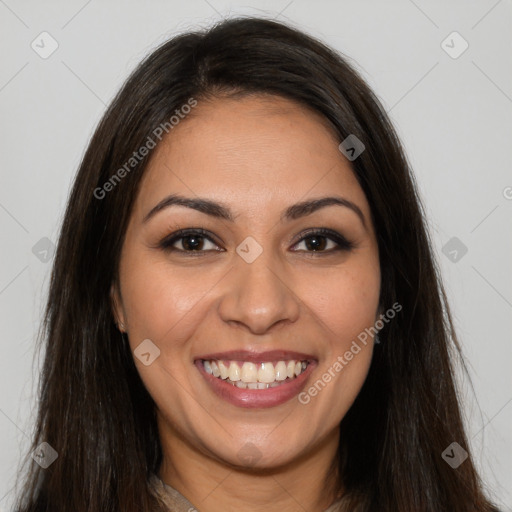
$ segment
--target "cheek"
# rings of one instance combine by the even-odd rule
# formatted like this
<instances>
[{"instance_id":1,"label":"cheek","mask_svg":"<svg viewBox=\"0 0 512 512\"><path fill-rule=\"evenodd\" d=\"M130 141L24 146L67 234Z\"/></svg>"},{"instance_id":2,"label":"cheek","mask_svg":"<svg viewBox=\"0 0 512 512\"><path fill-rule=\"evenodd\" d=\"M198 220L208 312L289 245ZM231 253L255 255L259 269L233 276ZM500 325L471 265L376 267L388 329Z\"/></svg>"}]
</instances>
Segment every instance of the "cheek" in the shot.
<instances>
[{"instance_id":1,"label":"cheek","mask_svg":"<svg viewBox=\"0 0 512 512\"><path fill-rule=\"evenodd\" d=\"M335 338L337 351L344 350L346 344L350 345L350 340L355 339L364 329L374 325L376 319L380 294L380 272L378 263L372 258L367 261L356 261L352 264L327 274L308 275L305 280L306 286L303 293L308 306L322 322L330 335Z\"/></svg>"},{"instance_id":2,"label":"cheek","mask_svg":"<svg viewBox=\"0 0 512 512\"><path fill-rule=\"evenodd\" d=\"M373 350L372 332L368 329L374 326L378 306L380 277L379 272L356 272L342 272L326 283L321 300L319 295L311 298L310 304L316 307L315 312L322 325L326 338L323 344L323 354L314 378L299 396L299 402L310 408L310 416L316 417L319 421L311 421L311 428L316 435L324 429L334 428L342 419L350 408L360 391L366 379L372 358Z\"/></svg>"},{"instance_id":3,"label":"cheek","mask_svg":"<svg viewBox=\"0 0 512 512\"><path fill-rule=\"evenodd\" d=\"M126 298L124 302L127 316L130 320L130 329L134 334L152 339L157 343L165 344L170 336L177 341L184 335L183 330L186 330L188 314L196 308L205 292L205 280L194 278L194 274L181 271L173 270L168 263L160 261L148 261L142 265L143 257L137 260L127 262L124 274L124 286L123 293Z\"/></svg>"},{"instance_id":4,"label":"cheek","mask_svg":"<svg viewBox=\"0 0 512 512\"><path fill-rule=\"evenodd\" d=\"M190 348L187 342L196 328L202 304L201 300L205 292L205 280L196 280L192 275L174 270L165 262L145 259L141 256L125 262L123 287L124 303L129 324L129 342L139 374L146 388L156 403L159 410L166 411L176 410L183 411L183 387L188 388L187 380L190 372L188 365ZM136 357L136 350L140 343L148 338L158 347L159 355L150 365L146 366Z\"/></svg>"},{"instance_id":5,"label":"cheek","mask_svg":"<svg viewBox=\"0 0 512 512\"><path fill-rule=\"evenodd\" d=\"M371 361L373 351L372 330L375 324L380 294L380 268L374 255L369 255L368 259L361 258L331 274L329 278L316 279L316 287L310 282L309 291L305 289L305 295L309 297L308 304L322 324L328 342L324 344L325 352L315 382L310 389L311 397L319 395L324 397L317 402L317 407L329 407L334 400L339 406L324 413L328 416L332 415L335 421L339 421L358 394L366 378ZM323 388L330 388L327 392L323 393Z\"/></svg>"}]
</instances>

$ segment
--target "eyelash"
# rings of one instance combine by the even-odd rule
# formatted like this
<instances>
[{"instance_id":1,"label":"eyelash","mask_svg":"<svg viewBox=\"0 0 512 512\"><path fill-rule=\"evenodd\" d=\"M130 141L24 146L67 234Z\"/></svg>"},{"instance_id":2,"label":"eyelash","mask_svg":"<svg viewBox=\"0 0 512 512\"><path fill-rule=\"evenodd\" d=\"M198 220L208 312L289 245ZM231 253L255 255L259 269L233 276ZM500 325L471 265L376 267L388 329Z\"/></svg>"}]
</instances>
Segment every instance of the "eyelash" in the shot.
<instances>
[{"instance_id":1,"label":"eyelash","mask_svg":"<svg viewBox=\"0 0 512 512\"><path fill-rule=\"evenodd\" d=\"M294 245L298 244L309 238L316 237L322 237L327 238L336 243L337 247L332 249L319 251L293 251L296 252L305 252L317 255L327 254L328 255L340 251L350 251L355 247L354 243L348 240L340 234L332 230L324 228L313 228L303 233L301 238ZM177 231L162 240L158 245L159 248L168 252L180 252L195 257L199 256L203 253L212 251L197 250L197 251L178 249L172 246L178 241L189 236L199 236L208 240L216 245L218 245L212 238L207 231L201 228L191 228Z\"/></svg>"}]
</instances>

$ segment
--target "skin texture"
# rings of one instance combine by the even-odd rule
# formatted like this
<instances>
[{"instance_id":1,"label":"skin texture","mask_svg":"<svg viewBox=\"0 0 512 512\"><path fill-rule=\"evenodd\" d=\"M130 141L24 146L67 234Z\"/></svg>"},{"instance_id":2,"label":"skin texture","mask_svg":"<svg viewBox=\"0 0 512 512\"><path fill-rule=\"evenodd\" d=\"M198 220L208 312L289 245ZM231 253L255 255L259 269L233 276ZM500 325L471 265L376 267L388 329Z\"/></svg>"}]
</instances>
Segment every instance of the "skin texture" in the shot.
<instances>
[{"instance_id":1,"label":"skin texture","mask_svg":"<svg viewBox=\"0 0 512 512\"><path fill-rule=\"evenodd\" d=\"M194 359L209 352L236 350L292 350L314 355L318 362L305 389L322 376L365 328L373 326L379 314L380 273L378 249L368 203L347 159L339 152L337 138L319 115L284 98L255 95L239 99L217 99L200 103L188 117L175 127L154 153L141 184L123 246L120 264L120 288L112 287L114 312L128 334L132 351L148 337L160 350L160 355L149 367L134 359L141 377L157 406L159 431L165 459L158 476L177 489L203 512L223 510L266 511L324 511L335 499L328 473L339 443L338 425L357 396L366 377L373 349L373 339L305 406L295 398L277 407L250 409L237 407L215 396L194 364ZM161 200L171 193L219 201L233 210L234 223L181 206L166 207L144 224L143 217ZM334 195L353 201L363 213L364 223L351 208L330 205L297 220L280 222L283 209L300 201ZM179 229L202 228L212 234L212 241L205 239L200 251L182 253L190 240L176 239L173 253L156 247L160 241ZM308 228L330 228L354 243L352 250L329 251L337 245L330 238L320 239L324 245L316 253L303 237ZM250 235L264 250L250 265L236 253L235 248ZM248 442L256 446L258 456L253 466L246 468L238 453Z\"/></svg>"}]
</instances>

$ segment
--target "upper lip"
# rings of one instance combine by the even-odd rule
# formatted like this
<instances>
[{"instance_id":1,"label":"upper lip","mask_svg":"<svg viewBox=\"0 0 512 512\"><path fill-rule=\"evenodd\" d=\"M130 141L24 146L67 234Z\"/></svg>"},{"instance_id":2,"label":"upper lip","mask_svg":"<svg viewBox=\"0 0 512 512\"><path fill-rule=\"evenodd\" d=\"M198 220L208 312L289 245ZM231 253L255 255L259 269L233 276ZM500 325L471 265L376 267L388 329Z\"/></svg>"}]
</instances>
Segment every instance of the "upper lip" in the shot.
<instances>
[{"instance_id":1,"label":"upper lip","mask_svg":"<svg viewBox=\"0 0 512 512\"><path fill-rule=\"evenodd\" d=\"M225 360L244 361L256 363L261 362L271 362L285 360L315 361L317 359L312 355L294 351L280 350L274 350L261 352L244 350L233 350L229 351L212 353L205 354L194 358L196 360Z\"/></svg>"}]
</instances>

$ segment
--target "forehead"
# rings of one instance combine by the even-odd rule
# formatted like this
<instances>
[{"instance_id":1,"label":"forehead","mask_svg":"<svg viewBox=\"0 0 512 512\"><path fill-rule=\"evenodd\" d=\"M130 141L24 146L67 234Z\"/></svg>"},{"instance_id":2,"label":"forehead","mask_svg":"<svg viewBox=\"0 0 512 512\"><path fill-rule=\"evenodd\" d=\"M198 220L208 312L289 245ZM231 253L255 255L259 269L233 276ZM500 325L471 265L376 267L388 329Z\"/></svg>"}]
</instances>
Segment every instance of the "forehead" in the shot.
<instances>
[{"instance_id":1,"label":"forehead","mask_svg":"<svg viewBox=\"0 0 512 512\"><path fill-rule=\"evenodd\" d=\"M142 216L153 205L168 194L179 193L189 196L195 195L238 205L248 215L255 214L268 207L285 204L312 196L336 191L363 203L360 208L365 209L366 200L349 163L340 153L338 137L324 117L308 108L290 100L274 96L250 96L240 98L216 99L199 103L192 112L170 131L155 150L141 183L136 207Z\"/></svg>"}]
</instances>

